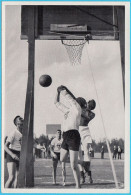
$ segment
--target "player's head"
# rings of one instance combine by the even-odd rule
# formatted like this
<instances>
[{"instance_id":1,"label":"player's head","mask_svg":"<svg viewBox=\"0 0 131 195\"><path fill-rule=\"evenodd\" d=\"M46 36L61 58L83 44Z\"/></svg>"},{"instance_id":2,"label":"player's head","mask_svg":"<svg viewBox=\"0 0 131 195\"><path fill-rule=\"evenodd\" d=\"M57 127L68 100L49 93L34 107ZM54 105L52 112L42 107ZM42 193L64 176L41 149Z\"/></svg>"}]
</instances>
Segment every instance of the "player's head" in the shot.
<instances>
[{"instance_id":1,"label":"player's head","mask_svg":"<svg viewBox=\"0 0 131 195\"><path fill-rule=\"evenodd\" d=\"M87 107L87 103L85 99L81 97L77 97L79 98L76 98L77 103L80 105L82 109Z\"/></svg>"},{"instance_id":2,"label":"player's head","mask_svg":"<svg viewBox=\"0 0 131 195\"><path fill-rule=\"evenodd\" d=\"M59 128L56 133L57 134L57 138L60 139L61 137L61 130Z\"/></svg>"},{"instance_id":3,"label":"player's head","mask_svg":"<svg viewBox=\"0 0 131 195\"><path fill-rule=\"evenodd\" d=\"M88 106L89 111L90 110L94 110L96 106L96 104L95 100L91 99L93 100L89 100L87 104Z\"/></svg>"},{"instance_id":4,"label":"player's head","mask_svg":"<svg viewBox=\"0 0 131 195\"><path fill-rule=\"evenodd\" d=\"M16 116L14 119L14 123L20 131L21 129L22 131L23 125L23 118L19 116Z\"/></svg>"}]
</instances>

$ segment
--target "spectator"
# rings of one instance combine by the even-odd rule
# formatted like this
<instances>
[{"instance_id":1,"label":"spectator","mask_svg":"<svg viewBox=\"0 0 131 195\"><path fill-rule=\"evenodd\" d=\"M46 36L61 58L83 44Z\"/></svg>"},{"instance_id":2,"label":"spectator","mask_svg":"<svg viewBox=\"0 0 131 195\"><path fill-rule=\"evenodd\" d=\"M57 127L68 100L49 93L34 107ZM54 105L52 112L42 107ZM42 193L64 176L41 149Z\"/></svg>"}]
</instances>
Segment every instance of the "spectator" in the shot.
<instances>
[{"instance_id":1,"label":"spectator","mask_svg":"<svg viewBox=\"0 0 131 195\"><path fill-rule=\"evenodd\" d=\"M46 158L46 148L44 144L43 144L42 148L41 146L42 157L45 158Z\"/></svg>"},{"instance_id":2,"label":"spectator","mask_svg":"<svg viewBox=\"0 0 131 195\"><path fill-rule=\"evenodd\" d=\"M102 146L101 151L101 159L104 159L104 146Z\"/></svg>"},{"instance_id":3,"label":"spectator","mask_svg":"<svg viewBox=\"0 0 131 195\"><path fill-rule=\"evenodd\" d=\"M116 145L114 145L113 152L113 159L116 159L117 153L118 151Z\"/></svg>"},{"instance_id":4,"label":"spectator","mask_svg":"<svg viewBox=\"0 0 131 195\"><path fill-rule=\"evenodd\" d=\"M121 156L122 150L120 146L118 146L118 159L121 159Z\"/></svg>"},{"instance_id":5,"label":"spectator","mask_svg":"<svg viewBox=\"0 0 131 195\"><path fill-rule=\"evenodd\" d=\"M93 149L91 145L89 147L89 153L90 157L92 157L92 153Z\"/></svg>"},{"instance_id":6,"label":"spectator","mask_svg":"<svg viewBox=\"0 0 131 195\"><path fill-rule=\"evenodd\" d=\"M94 157L94 149L92 147L92 157Z\"/></svg>"}]
</instances>

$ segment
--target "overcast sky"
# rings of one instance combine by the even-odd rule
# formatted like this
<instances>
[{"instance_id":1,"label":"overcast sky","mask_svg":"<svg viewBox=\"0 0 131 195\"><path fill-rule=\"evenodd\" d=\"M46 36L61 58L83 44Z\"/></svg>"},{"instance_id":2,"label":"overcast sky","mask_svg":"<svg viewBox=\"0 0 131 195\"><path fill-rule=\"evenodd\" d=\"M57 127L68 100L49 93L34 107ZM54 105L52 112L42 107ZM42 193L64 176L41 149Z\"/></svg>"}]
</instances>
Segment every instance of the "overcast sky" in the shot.
<instances>
[{"instance_id":1,"label":"overcast sky","mask_svg":"<svg viewBox=\"0 0 131 195\"><path fill-rule=\"evenodd\" d=\"M92 99L96 99L96 108L94 111L96 115L95 119L90 122L90 127L92 138L99 140L104 138L105 136L103 128L102 120L103 119L106 132L109 139L114 138L124 138L125 127L124 126L124 108L123 99L122 78L121 69L120 52L119 41L91 41L85 44L82 55L82 63L78 66L71 66L67 55L66 50L60 41L44 41L36 41L35 68L35 91L34 114L34 131L36 136L46 133L46 124L61 124L64 116L57 109L54 104L54 99L56 94L56 90L59 85L65 85L73 92L76 97L81 96L87 100ZM6 7L6 14L5 20L6 24L5 29L5 71L5 81L3 85L5 88L4 107L4 125L6 134L14 128L13 120L16 115L24 116L25 102L27 82L28 52L28 44L26 40L20 40L21 24L21 11L20 6L13 6L11 5ZM53 81L51 86L47 88L44 88L39 85L39 77L44 74L49 74L52 78ZM93 73L94 79L92 78L91 69ZM100 109L102 114L102 119L100 114ZM98 97L95 95L97 90Z\"/></svg>"}]
</instances>

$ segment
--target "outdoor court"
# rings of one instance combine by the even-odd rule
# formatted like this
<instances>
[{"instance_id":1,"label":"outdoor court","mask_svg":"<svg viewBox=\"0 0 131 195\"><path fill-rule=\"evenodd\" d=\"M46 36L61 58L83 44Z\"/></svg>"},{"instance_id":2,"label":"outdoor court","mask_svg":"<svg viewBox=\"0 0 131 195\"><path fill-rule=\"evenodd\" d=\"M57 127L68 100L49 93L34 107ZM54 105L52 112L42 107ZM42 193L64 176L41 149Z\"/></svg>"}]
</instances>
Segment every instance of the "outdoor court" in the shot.
<instances>
[{"instance_id":1,"label":"outdoor court","mask_svg":"<svg viewBox=\"0 0 131 195\"><path fill-rule=\"evenodd\" d=\"M53 185L52 182L52 163L51 159L36 159L35 162L34 166L35 180L35 188L49 188L47 189L54 188L67 188L65 189L71 188L75 188L75 184L70 165L70 163L66 163L67 181L66 186L63 187L62 184L61 168L60 164L58 165L57 174L57 185ZM99 189L108 189L115 188L115 184L113 178L113 176L109 159L108 154L105 154L105 159L100 159L100 153L97 153L93 159L92 160L92 168L93 184L91 184L88 182L88 178L86 176L86 180L85 184L82 184L82 188ZM114 162L116 173L118 181L119 188L124 188L124 165L123 154L122 156L122 160L113 160Z\"/></svg>"},{"instance_id":2,"label":"outdoor court","mask_svg":"<svg viewBox=\"0 0 131 195\"><path fill-rule=\"evenodd\" d=\"M48 189L52 188L56 189L63 188L67 189L71 188L75 188L75 183L69 161L66 165L66 171L67 175L66 180L67 178L66 186L63 187L62 184L61 165L59 164L58 163L57 174L57 184L55 185L52 184L52 160L50 159L43 159L39 158L41 159L36 159L34 165L34 173L35 179L34 177L35 184L34 188L44 188ZM110 162L108 155L109 154L105 154L105 159L100 159L100 153L95 153L95 157L93 158L92 159L92 170L93 184L90 184L86 175L86 180L85 184L82 184L81 188L96 189L110 189L115 188L115 184L113 178ZM121 160L115 159L117 160L113 160L115 167L119 188L124 188L124 156L122 153L122 158ZM7 178L7 170L5 165L5 182Z\"/></svg>"}]
</instances>

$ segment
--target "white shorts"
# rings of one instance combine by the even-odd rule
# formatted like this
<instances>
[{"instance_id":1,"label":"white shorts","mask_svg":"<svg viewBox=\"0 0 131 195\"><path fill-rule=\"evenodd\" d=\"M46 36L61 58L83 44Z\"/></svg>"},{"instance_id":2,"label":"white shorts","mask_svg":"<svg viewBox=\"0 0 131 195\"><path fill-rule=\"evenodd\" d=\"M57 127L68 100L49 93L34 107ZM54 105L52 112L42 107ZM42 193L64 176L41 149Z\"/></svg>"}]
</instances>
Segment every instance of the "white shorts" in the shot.
<instances>
[{"instance_id":1,"label":"white shorts","mask_svg":"<svg viewBox=\"0 0 131 195\"><path fill-rule=\"evenodd\" d=\"M79 131L81 139L81 141L83 145L88 143L91 144L92 142L92 140L89 128L88 126L79 126Z\"/></svg>"}]
</instances>

